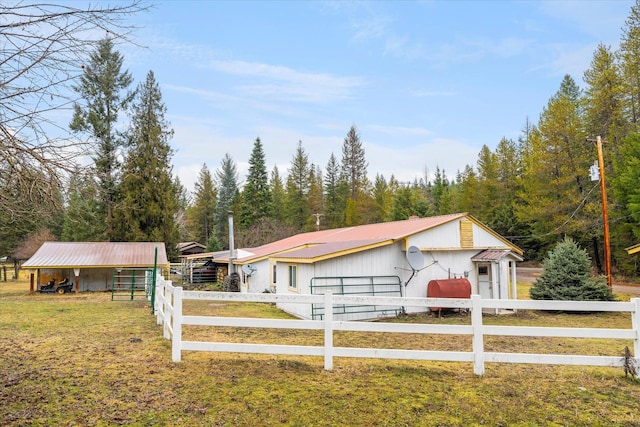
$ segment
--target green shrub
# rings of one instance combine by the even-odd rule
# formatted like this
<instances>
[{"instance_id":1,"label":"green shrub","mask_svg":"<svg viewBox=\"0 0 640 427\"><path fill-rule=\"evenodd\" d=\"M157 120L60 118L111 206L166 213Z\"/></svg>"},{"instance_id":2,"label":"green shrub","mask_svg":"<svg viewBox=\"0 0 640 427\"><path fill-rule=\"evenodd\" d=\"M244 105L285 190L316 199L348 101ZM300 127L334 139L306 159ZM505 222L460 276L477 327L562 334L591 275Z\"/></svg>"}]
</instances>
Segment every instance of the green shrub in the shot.
<instances>
[{"instance_id":1,"label":"green shrub","mask_svg":"<svg viewBox=\"0 0 640 427\"><path fill-rule=\"evenodd\" d=\"M610 301L615 300L615 296L605 282L603 277L591 277L591 260L586 251L582 249L570 238L565 238L562 242L558 243L554 249L544 261L543 272L536 280L530 290L530 299L541 300L564 300L587 301Z\"/></svg>"}]
</instances>

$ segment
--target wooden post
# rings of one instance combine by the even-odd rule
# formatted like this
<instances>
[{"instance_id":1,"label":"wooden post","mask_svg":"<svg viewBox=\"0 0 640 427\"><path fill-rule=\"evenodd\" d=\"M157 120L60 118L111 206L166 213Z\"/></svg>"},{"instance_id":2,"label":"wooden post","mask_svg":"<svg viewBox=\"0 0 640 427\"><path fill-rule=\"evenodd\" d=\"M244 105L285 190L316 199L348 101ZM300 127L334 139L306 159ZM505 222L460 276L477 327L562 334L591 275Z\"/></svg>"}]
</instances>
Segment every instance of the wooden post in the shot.
<instances>
[{"instance_id":1,"label":"wooden post","mask_svg":"<svg viewBox=\"0 0 640 427\"><path fill-rule=\"evenodd\" d=\"M33 269L30 273L30 293L33 293L34 291L34 276Z\"/></svg>"},{"instance_id":2,"label":"wooden post","mask_svg":"<svg viewBox=\"0 0 640 427\"><path fill-rule=\"evenodd\" d=\"M607 284L610 288L612 287L611 264L609 230L607 205L607 201L604 170L604 165L602 145L602 141L600 136L596 136L596 141L598 156L598 164L599 168L603 215L604 235L604 245L605 271Z\"/></svg>"}]
</instances>

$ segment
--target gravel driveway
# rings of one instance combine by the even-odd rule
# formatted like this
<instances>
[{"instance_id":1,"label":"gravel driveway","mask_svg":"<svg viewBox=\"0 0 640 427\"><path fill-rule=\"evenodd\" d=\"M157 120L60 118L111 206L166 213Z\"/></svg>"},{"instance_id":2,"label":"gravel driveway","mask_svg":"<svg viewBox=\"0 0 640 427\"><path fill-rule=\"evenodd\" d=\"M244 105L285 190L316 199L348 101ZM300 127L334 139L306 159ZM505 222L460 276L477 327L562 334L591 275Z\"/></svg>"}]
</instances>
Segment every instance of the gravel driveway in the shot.
<instances>
[{"instance_id":1,"label":"gravel driveway","mask_svg":"<svg viewBox=\"0 0 640 427\"><path fill-rule=\"evenodd\" d=\"M540 274L542 272L542 268L528 267L517 267L517 280L522 282L533 283ZM638 285L627 283L618 283L614 280L613 288L613 292L616 293L629 295L640 296L640 285Z\"/></svg>"}]
</instances>

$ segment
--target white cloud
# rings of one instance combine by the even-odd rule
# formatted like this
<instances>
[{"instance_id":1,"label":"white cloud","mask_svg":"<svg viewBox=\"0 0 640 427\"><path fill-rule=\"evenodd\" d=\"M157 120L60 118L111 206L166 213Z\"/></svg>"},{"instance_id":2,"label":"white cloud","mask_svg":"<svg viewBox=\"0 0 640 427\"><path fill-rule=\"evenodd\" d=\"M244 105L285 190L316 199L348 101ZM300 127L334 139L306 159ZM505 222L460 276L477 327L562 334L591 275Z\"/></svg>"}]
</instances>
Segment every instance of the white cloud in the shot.
<instances>
[{"instance_id":1,"label":"white cloud","mask_svg":"<svg viewBox=\"0 0 640 427\"><path fill-rule=\"evenodd\" d=\"M246 94L267 96L275 98L293 99L298 101L313 102L323 102L343 99L351 97L352 90L365 84L364 80L359 77L350 77L338 76L325 73L313 73L303 72L284 66L242 61L215 61L209 62L209 67L214 70L237 76L253 77L261 81L236 85L237 89ZM281 82L277 84L272 81Z\"/></svg>"}]
</instances>

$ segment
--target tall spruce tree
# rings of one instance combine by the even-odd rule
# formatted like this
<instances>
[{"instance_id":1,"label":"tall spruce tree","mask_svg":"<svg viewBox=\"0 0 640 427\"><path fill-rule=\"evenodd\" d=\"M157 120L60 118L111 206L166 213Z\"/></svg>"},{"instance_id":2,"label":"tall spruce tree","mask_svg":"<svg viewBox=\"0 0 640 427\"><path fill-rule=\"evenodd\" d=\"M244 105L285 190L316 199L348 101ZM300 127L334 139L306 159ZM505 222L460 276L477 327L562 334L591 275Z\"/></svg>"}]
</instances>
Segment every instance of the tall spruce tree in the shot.
<instances>
[{"instance_id":1,"label":"tall spruce tree","mask_svg":"<svg viewBox=\"0 0 640 427\"><path fill-rule=\"evenodd\" d=\"M173 153L169 142L173 135L173 131L165 117L167 109L162 100L162 94L153 72L149 71L144 82L139 85L132 107L131 120L127 134L128 149L123 168L123 174L119 190L120 200L113 212L116 223L116 237L122 241L156 241L165 242L169 256L175 255L179 236L175 220L175 216L178 211L178 191L173 180L171 161Z\"/></svg>"},{"instance_id":2,"label":"tall spruce tree","mask_svg":"<svg viewBox=\"0 0 640 427\"><path fill-rule=\"evenodd\" d=\"M302 142L299 141L296 151L291 161L291 165L289 169L286 184L285 213L286 222L300 231L304 229L311 214L308 200L308 196L310 188L310 169L308 155L302 146Z\"/></svg>"},{"instance_id":3,"label":"tall spruce tree","mask_svg":"<svg viewBox=\"0 0 640 427\"><path fill-rule=\"evenodd\" d=\"M326 224L328 228L338 228L344 225L347 189L347 185L341 173L340 166L334 154L332 152L325 169L324 180L324 211Z\"/></svg>"},{"instance_id":4,"label":"tall spruce tree","mask_svg":"<svg viewBox=\"0 0 640 427\"><path fill-rule=\"evenodd\" d=\"M217 193L214 184L212 176L205 162L202 167L195 183L194 200L193 204L188 208L188 219L190 234L194 240L203 244L208 245L211 238L214 234L214 230Z\"/></svg>"},{"instance_id":5,"label":"tall spruce tree","mask_svg":"<svg viewBox=\"0 0 640 427\"><path fill-rule=\"evenodd\" d=\"M249 161L249 170L242 194L242 201L240 205L240 209L239 222L242 227L249 227L255 224L262 218L270 217L272 210L272 201L271 192L268 183L268 178L264 150L260 138L256 138L252 152Z\"/></svg>"},{"instance_id":6,"label":"tall spruce tree","mask_svg":"<svg viewBox=\"0 0 640 427\"><path fill-rule=\"evenodd\" d=\"M123 141L121 133L117 130L117 123L120 112L126 110L135 94L127 91L133 80L129 72L122 69L123 57L116 51L111 38L104 38L99 44L96 51L91 53L88 65L80 78L80 83L74 88L82 101L74 104L74 112L70 127L72 131L88 135L91 142L95 144L93 158L95 165L95 173L99 188L100 213L103 218L102 222L105 226L103 238L107 240L114 240L113 208L116 198L116 189L118 182L120 165L118 159Z\"/></svg>"},{"instance_id":7,"label":"tall spruce tree","mask_svg":"<svg viewBox=\"0 0 640 427\"><path fill-rule=\"evenodd\" d=\"M357 225L361 223L361 219L363 215L362 209L364 206L361 199L367 194L367 184L368 186L367 173L368 162L366 161L364 149L358 132L355 125L352 125L343 142L342 149L342 158L341 169L342 175L348 186L349 195L346 201L345 220L345 225Z\"/></svg>"},{"instance_id":8,"label":"tall spruce tree","mask_svg":"<svg viewBox=\"0 0 640 427\"><path fill-rule=\"evenodd\" d=\"M273 217L277 220L284 222L285 218L284 205L285 207L285 188L277 166L274 166L271 173L269 184L270 191L272 196L272 203L274 208L272 212Z\"/></svg>"},{"instance_id":9,"label":"tall spruce tree","mask_svg":"<svg viewBox=\"0 0 640 427\"><path fill-rule=\"evenodd\" d=\"M226 153L221 161L221 165L220 169L216 171L216 180L218 184L218 195L214 219L216 244L217 249L229 249L228 229L228 213L233 207L239 192L238 189L238 178L237 167L229 153Z\"/></svg>"}]
</instances>

